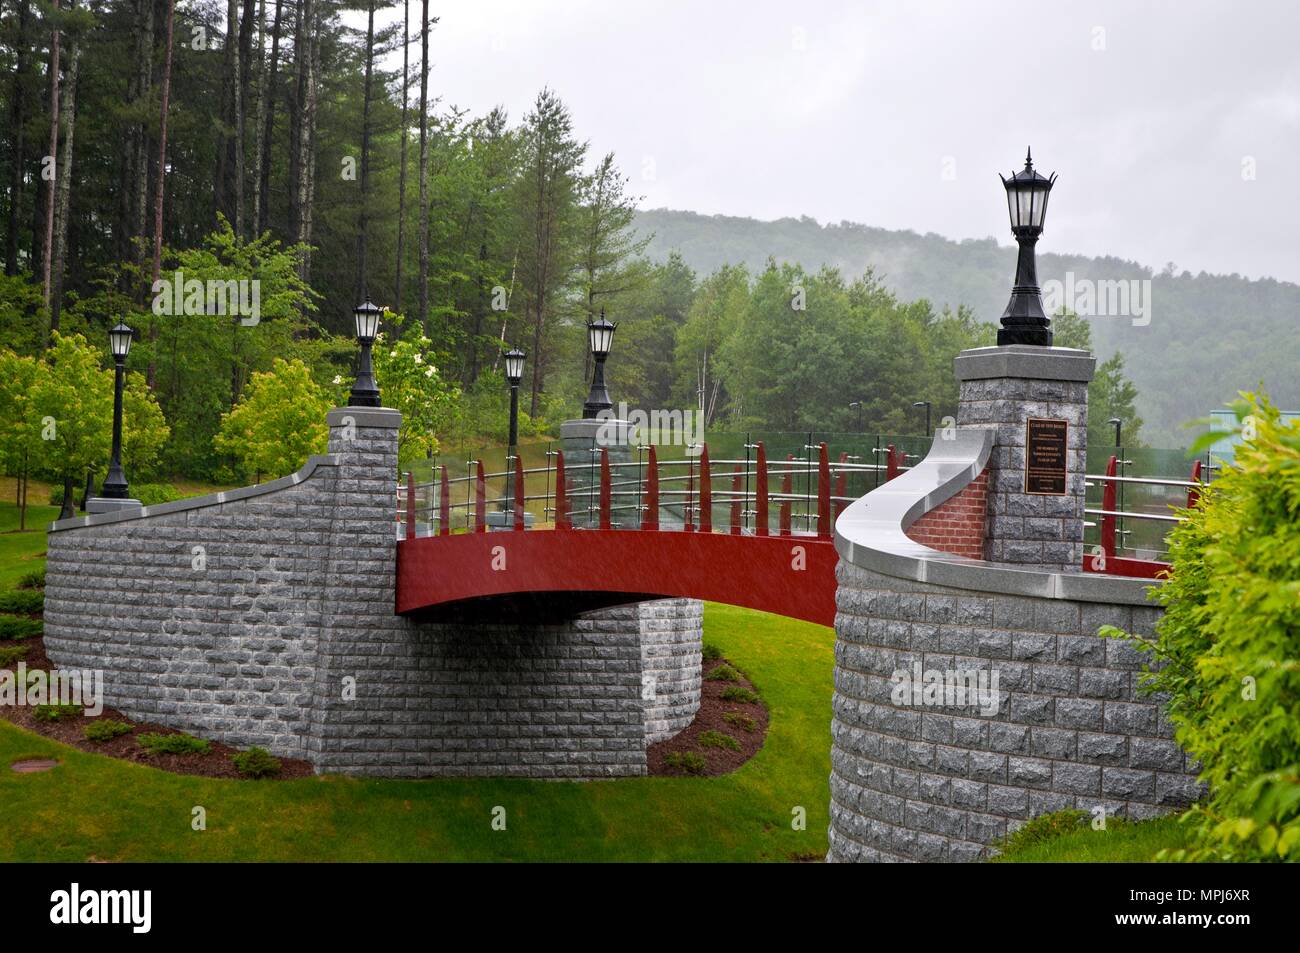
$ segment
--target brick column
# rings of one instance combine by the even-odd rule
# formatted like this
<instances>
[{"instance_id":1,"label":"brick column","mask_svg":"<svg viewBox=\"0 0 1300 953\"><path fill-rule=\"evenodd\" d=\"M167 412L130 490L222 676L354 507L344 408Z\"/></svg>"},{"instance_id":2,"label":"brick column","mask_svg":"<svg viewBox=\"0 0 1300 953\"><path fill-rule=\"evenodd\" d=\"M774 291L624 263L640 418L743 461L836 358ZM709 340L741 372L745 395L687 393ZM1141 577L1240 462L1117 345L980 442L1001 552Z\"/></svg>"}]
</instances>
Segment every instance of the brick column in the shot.
<instances>
[{"instance_id":1,"label":"brick column","mask_svg":"<svg viewBox=\"0 0 1300 953\"><path fill-rule=\"evenodd\" d=\"M953 367L960 384L958 426L987 428L995 432L995 447L988 466L986 560L1059 571L1079 571L1083 554L1087 403L1087 386L1093 375L1096 360L1086 351L1068 348L1013 345L970 349L958 355ZM1038 492L1026 480L1026 423L1032 418L1064 423L1066 434L1064 493Z\"/></svg>"}]
</instances>

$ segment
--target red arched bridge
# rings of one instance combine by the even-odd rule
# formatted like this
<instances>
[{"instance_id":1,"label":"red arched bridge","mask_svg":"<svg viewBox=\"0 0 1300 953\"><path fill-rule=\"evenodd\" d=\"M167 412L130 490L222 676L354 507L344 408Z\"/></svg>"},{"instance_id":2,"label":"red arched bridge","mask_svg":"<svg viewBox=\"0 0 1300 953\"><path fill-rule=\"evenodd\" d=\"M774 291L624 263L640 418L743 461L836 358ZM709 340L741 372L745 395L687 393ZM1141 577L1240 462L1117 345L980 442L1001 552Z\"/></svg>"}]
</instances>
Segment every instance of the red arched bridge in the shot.
<instances>
[{"instance_id":1,"label":"red arched bridge","mask_svg":"<svg viewBox=\"0 0 1300 953\"><path fill-rule=\"evenodd\" d=\"M399 489L396 612L434 618L557 621L581 611L655 598L689 597L767 611L830 626L834 624L837 555L833 542L834 519L857 497L902 473L915 458L894 444L869 448L870 463L843 450L833 464L826 442L804 444L802 455L769 462L764 442L744 443L744 458L711 460L707 444L692 445L684 456L660 460L660 447L588 447L570 453L588 457L587 462L566 465L564 451L546 451L545 465L526 469L518 456L510 457L507 472L485 473L482 461L466 461L465 477L452 478L445 464L434 483L416 483L410 475ZM1100 543L1084 555L1083 571L1155 578L1168 564L1121 555L1123 539L1116 520L1176 521L1164 502L1132 513L1116 502L1117 491L1157 486L1185 493L1190 506L1200 485L1199 463L1190 482L1119 475L1112 457L1105 473L1088 477L1100 494L1100 507L1087 510ZM489 500L488 486L502 486L502 493Z\"/></svg>"}]
</instances>

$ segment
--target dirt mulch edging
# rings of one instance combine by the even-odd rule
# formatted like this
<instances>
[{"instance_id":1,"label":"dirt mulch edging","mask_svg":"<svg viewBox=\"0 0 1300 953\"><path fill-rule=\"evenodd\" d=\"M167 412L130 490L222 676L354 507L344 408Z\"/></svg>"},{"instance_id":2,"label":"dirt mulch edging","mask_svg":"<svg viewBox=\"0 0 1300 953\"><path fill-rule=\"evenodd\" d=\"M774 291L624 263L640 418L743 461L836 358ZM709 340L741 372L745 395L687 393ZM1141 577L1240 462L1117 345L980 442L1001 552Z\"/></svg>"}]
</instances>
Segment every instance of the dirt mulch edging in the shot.
<instances>
[{"instance_id":1,"label":"dirt mulch edging","mask_svg":"<svg viewBox=\"0 0 1300 953\"><path fill-rule=\"evenodd\" d=\"M738 681L708 680L707 675L725 664L740 671L725 659L704 663L700 705L697 716L688 727L673 737L649 746L647 750L648 773L652 776L716 776L732 772L752 758L763 746L769 721L769 713L762 701L750 703L722 699L722 694L728 687L738 686L759 694L742 672ZM666 757L674 753L696 753L705 759L705 770L692 773L680 767L670 767L665 764ZM698 738L705 731L715 731L731 736L740 744L740 750L700 745ZM754 720L753 731L747 731L740 725L727 722L723 716L735 711Z\"/></svg>"},{"instance_id":2,"label":"dirt mulch edging","mask_svg":"<svg viewBox=\"0 0 1300 953\"><path fill-rule=\"evenodd\" d=\"M244 780L249 780L236 769L230 757L242 750L211 740L209 751L201 754L150 754L135 739L136 734L183 734L174 729L149 723L137 723L116 710L106 707L99 716L92 718L84 715L52 721L37 721L30 706L0 705L0 717L24 729L83 751L145 765L178 774ZM95 721L108 719L133 724L132 732L104 742L91 742L85 737L84 728ZM23 660L29 672L39 668L46 671L52 668L40 636L25 640L0 642L0 646L28 646L28 652ZM315 775L311 763L301 759L279 758L281 773L265 780L287 780Z\"/></svg>"}]
</instances>

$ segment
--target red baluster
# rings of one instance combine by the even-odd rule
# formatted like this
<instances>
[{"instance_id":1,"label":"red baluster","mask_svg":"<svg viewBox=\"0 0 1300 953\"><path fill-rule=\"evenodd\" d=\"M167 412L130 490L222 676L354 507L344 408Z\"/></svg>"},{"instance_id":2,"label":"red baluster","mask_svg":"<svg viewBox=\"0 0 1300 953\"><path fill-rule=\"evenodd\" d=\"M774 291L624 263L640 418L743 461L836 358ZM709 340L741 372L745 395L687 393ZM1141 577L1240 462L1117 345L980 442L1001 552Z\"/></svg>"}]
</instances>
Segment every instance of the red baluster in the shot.
<instances>
[{"instance_id":1,"label":"red baluster","mask_svg":"<svg viewBox=\"0 0 1300 953\"><path fill-rule=\"evenodd\" d=\"M687 489L685 506L683 510L684 522L684 531L689 532L694 532L694 527L692 513L694 493L694 469L690 461L688 456L685 462L687 463Z\"/></svg>"},{"instance_id":2,"label":"red baluster","mask_svg":"<svg viewBox=\"0 0 1300 953\"><path fill-rule=\"evenodd\" d=\"M756 536L768 536L768 471L764 444L761 440L757 445L756 503Z\"/></svg>"},{"instance_id":3,"label":"red baluster","mask_svg":"<svg viewBox=\"0 0 1300 953\"><path fill-rule=\"evenodd\" d=\"M849 456L847 451L842 451L839 458L840 470L836 477L834 492L833 511L836 518L843 510L847 504L843 499L847 493L847 471L846 466Z\"/></svg>"},{"instance_id":4,"label":"red baluster","mask_svg":"<svg viewBox=\"0 0 1300 953\"><path fill-rule=\"evenodd\" d=\"M407 472L406 513L406 539L412 539L416 536L415 513L415 483L413 473Z\"/></svg>"},{"instance_id":5,"label":"red baluster","mask_svg":"<svg viewBox=\"0 0 1300 953\"><path fill-rule=\"evenodd\" d=\"M515 482L513 524L513 530L521 531L525 529L525 487L522 461L520 455L515 455Z\"/></svg>"},{"instance_id":6,"label":"red baluster","mask_svg":"<svg viewBox=\"0 0 1300 953\"><path fill-rule=\"evenodd\" d=\"M558 450L556 460L555 526L556 530L567 530L571 528L567 499L567 489L563 451Z\"/></svg>"},{"instance_id":7,"label":"red baluster","mask_svg":"<svg viewBox=\"0 0 1300 953\"><path fill-rule=\"evenodd\" d=\"M707 444L702 446L700 458L700 513L699 528L701 532L712 533L711 470L708 455Z\"/></svg>"},{"instance_id":8,"label":"red baluster","mask_svg":"<svg viewBox=\"0 0 1300 953\"><path fill-rule=\"evenodd\" d=\"M601 464L599 501L600 515L600 529L605 530L611 529L611 481L607 447L600 450Z\"/></svg>"},{"instance_id":9,"label":"red baluster","mask_svg":"<svg viewBox=\"0 0 1300 953\"><path fill-rule=\"evenodd\" d=\"M730 511L730 531L732 535L741 535L741 509L743 501L741 497L742 487L742 470L740 464L736 464L732 484L732 501Z\"/></svg>"},{"instance_id":10,"label":"red baluster","mask_svg":"<svg viewBox=\"0 0 1300 953\"><path fill-rule=\"evenodd\" d=\"M645 515L641 523L641 529L654 530L659 530L659 491L656 448L652 444L648 449L648 464L645 494Z\"/></svg>"},{"instance_id":11,"label":"red baluster","mask_svg":"<svg viewBox=\"0 0 1300 953\"><path fill-rule=\"evenodd\" d=\"M1200 498L1200 492L1199 487L1189 487L1187 494L1187 509L1195 508ZM1196 460L1193 465L1191 477L1192 482L1198 484L1202 483L1202 460Z\"/></svg>"},{"instance_id":12,"label":"red baluster","mask_svg":"<svg viewBox=\"0 0 1300 953\"><path fill-rule=\"evenodd\" d=\"M831 500L831 487L830 470L827 445L823 441L819 447L818 502L818 538L823 539L830 539L832 535Z\"/></svg>"},{"instance_id":13,"label":"red baluster","mask_svg":"<svg viewBox=\"0 0 1300 953\"><path fill-rule=\"evenodd\" d=\"M439 535L445 536L450 534L451 530L450 521L450 494L448 469L445 464L440 467L441 471L440 486Z\"/></svg>"},{"instance_id":14,"label":"red baluster","mask_svg":"<svg viewBox=\"0 0 1300 953\"><path fill-rule=\"evenodd\" d=\"M1116 551L1116 520L1114 516L1107 515L1102 517L1100 531L1100 535L1102 550L1106 558L1114 558ZM1102 509L1106 511L1114 512L1116 507L1117 485L1113 479L1104 481ZM1114 477L1117 472L1117 457L1112 455L1109 459L1105 476Z\"/></svg>"},{"instance_id":15,"label":"red baluster","mask_svg":"<svg viewBox=\"0 0 1300 953\"><path fill-rule=\"evenodd\" d=\"M898 474L898 460L896 454L895 446L891 444L887 446L886 462L887 468L886 477L886 481L894 479Z\"/></svg>"},{"instance_id":16,"label":"red baluster","mask_svg":"<svg viewBox=\"0 0 1300 953\"><path fill-rule=\"evenodd\" d=\"M486 485L482 460L476 462L475 497L475 532L482 533L487 532L486 517Z\"/></svg>"},{"instance_id":17,"label":"red baluster","mask_svg":"<svg viewBox=\"0 0 1300 953\"><path fill-rule=\"evenodd\" d=\"M787 498L781 500L778 507L779 513L779 535L785 537L791 536L791 501ZM792 468L787 465L782 477L781 493L783 497L788 497L793 493L792 476ZM787 454L787 464L792 463L794 459L793 454Z\"/></svg>"}]
</instances>

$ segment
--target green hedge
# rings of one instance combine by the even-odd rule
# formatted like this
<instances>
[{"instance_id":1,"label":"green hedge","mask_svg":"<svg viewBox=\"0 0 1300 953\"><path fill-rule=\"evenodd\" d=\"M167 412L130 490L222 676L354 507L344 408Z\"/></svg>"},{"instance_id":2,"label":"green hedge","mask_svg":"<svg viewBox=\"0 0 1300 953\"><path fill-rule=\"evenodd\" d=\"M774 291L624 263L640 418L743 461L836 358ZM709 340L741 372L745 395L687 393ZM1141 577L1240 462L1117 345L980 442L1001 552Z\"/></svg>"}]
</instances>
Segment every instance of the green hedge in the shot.
<instances>
[{"instance_id":1,"label":"green hedge","mask_svg":"<svg viewBox=\"0 0 1300 953\"><path fill-rule=\"evenodd\" d=\"M0 613L38 613L43 611L44 603L44 591L39 589L17 589L0 593Z\"/></svg>"},{"instance_id":2,"label":"green hedge","mask_svg":"<svg viewBox=\"0 0 1300 953\"><path fill-rule=\"evenodd\" d=\"M21 616L7 615L0 614L0 641L9 640L21 640L41 635L43 631L43 622L38 619L33 619Z\"/></svg>"},{"instance_id":3,"label":"green hedge","mask_svg":"<svg viewBox=\"0 0 1300 953\"><path fill-rule=\"evenodd\" d=\"M1131 639L1153 659L1143 676L1144 691L1164 693L1180 744L1202 765L1200 777L1208 786L1208 797L1192 811L1193 847L1168 852L1168 859L1220 861L1300 860L1300 423L1284 424L1266 397L1249 398L1235 405L1244 442L1235 451L1235 466L1226 467L1170 536L1171 579L1158 590L1157 599L1167 607L1151 641L1109 629L1104 634Z\"/></svg>"}]
</instances>

